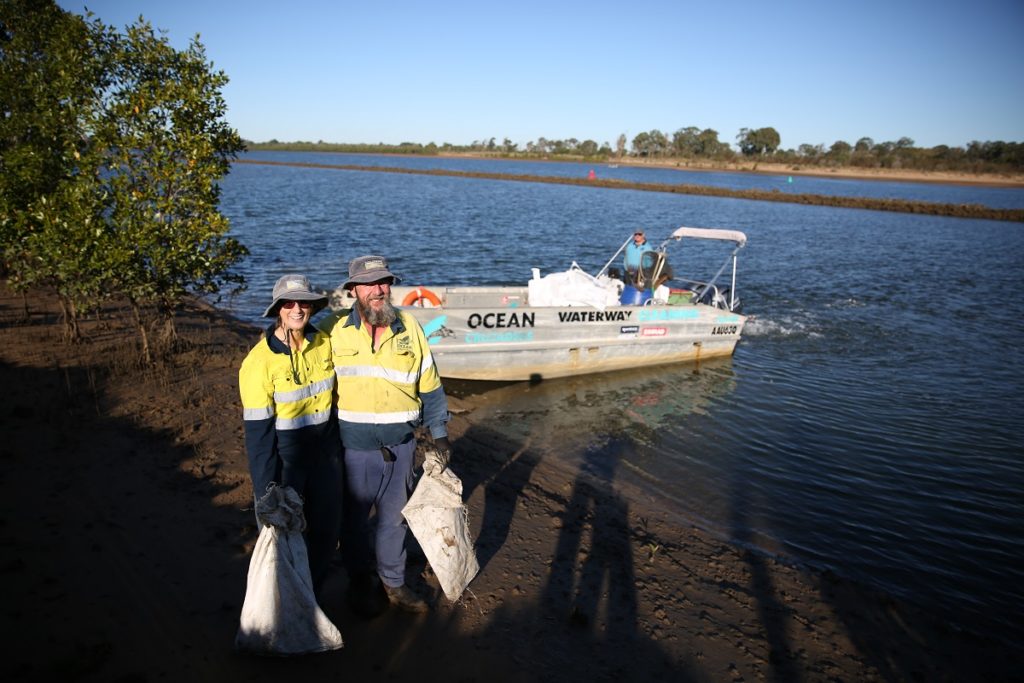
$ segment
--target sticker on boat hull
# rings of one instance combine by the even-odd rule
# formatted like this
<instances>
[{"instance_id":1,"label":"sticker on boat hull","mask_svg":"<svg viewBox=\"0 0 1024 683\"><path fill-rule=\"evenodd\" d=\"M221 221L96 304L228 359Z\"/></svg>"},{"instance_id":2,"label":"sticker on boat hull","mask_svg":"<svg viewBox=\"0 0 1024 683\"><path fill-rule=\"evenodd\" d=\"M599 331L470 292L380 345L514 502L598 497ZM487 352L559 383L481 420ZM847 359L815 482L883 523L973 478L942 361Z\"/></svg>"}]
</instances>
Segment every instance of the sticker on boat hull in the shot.
<instances>
[{"instance_id":1,"label":"sticker on boat hull","mask_svg":"<svg viewBox=\"0 0 1024 683\"><path fill-rule=\"evenodd\" d=\"M445 326L447 319L446 314L432 319L422 326L423 331L429 345L433 345L439 342L443 339L455 336L454 332L449 329Z\"/></svg>"},{"instance_id":2,"label":"sticker on boat hull","mask_svg":"<svg viewBox=\"0 0 1024 683\"><path fill-rule=\"evenodd\" d=\"M483 332L485 333L471 332L466 334L464 338L466 344L525 342L532 341L534 337L534 333L531 329L527 331Z\"/></svg>"},{"instance_id":3,"label":"sticker on boat hull","mask_svg":"<svg viewBox=\"0 0 1024 683\"><path fill-rule=\"evenodd\" d=\"M656 322L674 320L688 320L700 318L698 310L688 307L679 307L681 308L657 309L646 308L638 312L638 318L639 322Z\"/></svg>"},{"instance_id":4,"label":"sticker on boat hull","mask_svg":"<svg viewBox=\"0 0 1024 683\"><path fill-rule=\"evenodd\" d=\"M641 336L648 337L661 337L667 335L667 328L661 327L646 327L641 329Z\"/></svg>"}]
</instances>

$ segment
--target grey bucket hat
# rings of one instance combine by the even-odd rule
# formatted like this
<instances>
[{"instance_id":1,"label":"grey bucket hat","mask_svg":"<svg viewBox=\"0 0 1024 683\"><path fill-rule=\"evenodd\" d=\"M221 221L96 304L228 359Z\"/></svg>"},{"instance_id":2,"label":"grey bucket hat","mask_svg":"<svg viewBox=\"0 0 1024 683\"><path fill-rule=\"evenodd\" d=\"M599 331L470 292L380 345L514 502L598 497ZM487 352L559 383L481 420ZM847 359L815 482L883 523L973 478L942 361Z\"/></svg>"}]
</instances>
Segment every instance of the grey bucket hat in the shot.
<instances>
[{"instance_id":1,"label":"grey bucket hat","mask_svg":"<svg viewBox=\"0 0 1024 683\"><path fill-rule=\"evenodd\" d=\"M352 259L349 264L349 277L342 285L342 289L348 289L357 284L367 284L387 278L393 278L393 284L399 283L400 279L389 271L387 260L383 256L369 255Z\"/></svg>"},{"instance_id":2,"label":"grey bucket hat","mask_svg":"<svg viewBox=\"0 0 1024 683\"><path fill-rule=\"evenodd\" d=\"M279 278L275 284L272 294L273 300L264 313L264 317L275 317L281 300L308 301L313 302L312 313L315 313L327 305L328 297L313 290L309 280L304 274L286 274Z\"/></svg>"}]
</instances>

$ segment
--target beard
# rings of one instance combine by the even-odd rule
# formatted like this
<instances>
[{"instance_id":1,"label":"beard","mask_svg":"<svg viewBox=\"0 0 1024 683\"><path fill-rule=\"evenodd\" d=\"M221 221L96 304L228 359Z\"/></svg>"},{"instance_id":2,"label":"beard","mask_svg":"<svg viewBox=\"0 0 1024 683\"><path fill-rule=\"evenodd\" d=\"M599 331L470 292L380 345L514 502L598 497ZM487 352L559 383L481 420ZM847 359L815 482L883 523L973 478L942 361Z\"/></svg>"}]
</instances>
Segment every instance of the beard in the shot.
<instances>
[{"instance_id":1,"label":"beard","mask_svg":"<svg viewBox=\"0 0 1024 683\"><path fill-rule=\"evenodd\" d=\"M356 306L361 318L372 326L377 327L383 327L390 326L397 318L397 311L387 296L370 296L364 299L357 298ZM370 300L382 300L383 304L379 309L373 309L370 305Z\"/></svg>"}]
</instances>

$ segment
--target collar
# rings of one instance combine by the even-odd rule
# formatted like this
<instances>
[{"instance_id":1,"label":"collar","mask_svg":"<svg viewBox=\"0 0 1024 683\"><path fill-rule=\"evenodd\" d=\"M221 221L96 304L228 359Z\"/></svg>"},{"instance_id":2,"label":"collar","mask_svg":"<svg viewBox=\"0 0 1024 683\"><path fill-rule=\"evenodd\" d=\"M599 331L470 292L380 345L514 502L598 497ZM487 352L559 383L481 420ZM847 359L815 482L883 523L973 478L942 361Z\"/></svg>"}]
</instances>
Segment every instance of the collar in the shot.
<instances>
[{"instance_id":1,"label":"collar","mask_svg":"<svg viewBox=\"0 0 1024 683\"><path fill-rule=\"evenodd\" d=\"M290 355L288 347L273 334L276 328L276 322L269 324L265 331L265 337L269 347L273 352L283 354ZM311 323L307 323L303 331L303 336L311 345L318 331Z\"/></svg>"}]
</instances>

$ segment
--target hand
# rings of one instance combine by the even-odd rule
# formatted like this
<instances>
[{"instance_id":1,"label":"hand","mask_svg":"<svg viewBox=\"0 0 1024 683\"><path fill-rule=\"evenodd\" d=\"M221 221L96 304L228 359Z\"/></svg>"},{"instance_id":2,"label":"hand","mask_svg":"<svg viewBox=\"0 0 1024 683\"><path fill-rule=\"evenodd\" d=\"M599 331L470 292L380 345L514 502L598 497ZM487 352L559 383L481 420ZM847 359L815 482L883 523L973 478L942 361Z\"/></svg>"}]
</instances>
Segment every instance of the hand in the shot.
<instances>
[{"instance_id":1,"label":"hand","mask_svg":"<svg viewBox=\"0 0 1024 683\"><path fill-rule=\"evenodd\" d=\"M447 468L450 462L452 449L449 439L445 437L434 439L434 448L436 455L436 459L441 471Z\"/></svg>"}]
</instances>

